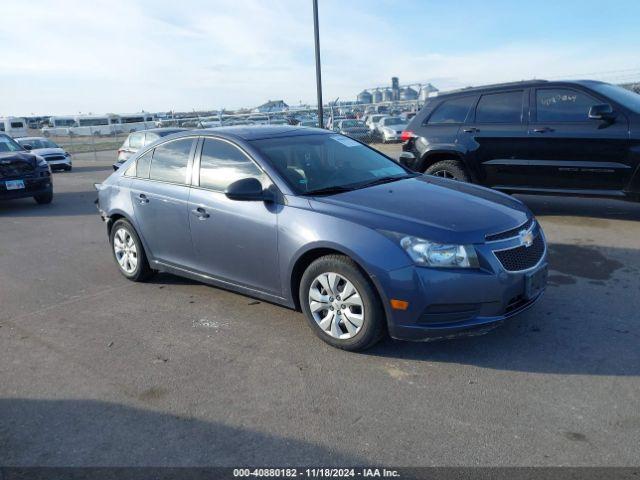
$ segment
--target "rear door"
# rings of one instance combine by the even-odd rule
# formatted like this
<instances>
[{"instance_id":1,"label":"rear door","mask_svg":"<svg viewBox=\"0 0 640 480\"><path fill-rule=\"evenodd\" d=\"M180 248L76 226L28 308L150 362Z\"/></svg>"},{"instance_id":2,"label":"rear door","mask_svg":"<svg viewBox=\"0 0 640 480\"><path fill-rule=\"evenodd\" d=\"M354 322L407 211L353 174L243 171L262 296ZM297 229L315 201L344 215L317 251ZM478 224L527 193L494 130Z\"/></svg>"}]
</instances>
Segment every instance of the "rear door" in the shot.
<instances>
[{"instance_id":1,"label":"rear door","mask_svg":"<svg viewBox=\"0 0 640 480\"><path fill-rule=\"evenodd\" d=\"M202 140L201 153L195 165L193 184L189 201L189 221L193 241L195 262L199 271L221 280L281 296L278 262L277 235L277 213L281 206L271 202L230 200L224 193L225 189L236 180L252 177L259 179L266 189L271 184L270 180L252 159L236 145L226 140L208 137Z\"/></svg>"},{"instance_id":2,"label":"rear door","mask_svg":"<svg viewBox=\"0 0 640 480\"><path fill-rule=\"evenodd\" d=\"M130 186L132 201L139 231L152 258L175 266L188 266L193 257L189 226L188 201L189 195L190 169L196 142L195 137L173 140L157 146L137 160L135 175L132 179Z\"/></svg>"},{"instance_id":3,"label":"rear door","mask_svg":"<svg viewBox=\"0 0 640 480\"><path fill-rule=\"evenodd\" d=\"M633 172L633 165L629 157L630 142L628 120L622 112L618 112L613 123L601 120L589 119L589 110L593 105L607 103L605 99L598 98L593 93L580 89L563 87L542 87L531 90L531 119L528 131L529 141L529 154L525 168L528 186L539 188L566 190L621 190L628 182Z\"/></svg>"},{"instance_id":4,"label":"rear door","mask_svg":"<svg viewBox=\"0 0 640 480\"><path fill-rule=\"evenodd\" d=\"M528 109L527 89L516 89L507 91L485 93L480 96L470 121L461 128L458 136L460 143L464 145L467 152L468 164L482 185L492 186L519 185L527 181L523 174L521 161L526 155L527 132L525 121Z\"/></svg>"}]
</instances>

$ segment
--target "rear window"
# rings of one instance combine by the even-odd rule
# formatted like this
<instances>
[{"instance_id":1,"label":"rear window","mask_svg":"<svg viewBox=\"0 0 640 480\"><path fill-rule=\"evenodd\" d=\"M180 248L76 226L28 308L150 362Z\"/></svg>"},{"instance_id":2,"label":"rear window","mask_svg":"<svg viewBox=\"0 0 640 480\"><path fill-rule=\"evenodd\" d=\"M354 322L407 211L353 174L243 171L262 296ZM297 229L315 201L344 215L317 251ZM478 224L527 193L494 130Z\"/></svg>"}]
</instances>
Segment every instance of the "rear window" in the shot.
<instances>
[{"instance_id":1,"label":"rear window","mask_svg":"<svg viewBox=\"0 0 640 480\"><path fill-rule=\"evenodd\" d=\"M137 149L141 148L144 144L144 133L135 133L130 135L129 140L129 145L131 148L135 148Z\"/></svg>"},{"instance_id":2,"label":"rear window","mask_svg":"<svg viewBox=\"0 0 640 480\"><path fill-rule=\"evenodd\" d=\"M440 104L429 118L427 124L464 123L468 113L474 102L477 97L472 96L468 96L445 101L441 104Z\"/></svg>"},{"instance_id":3,"label":"rear window","mask_svg":"<svg viewBox=\"0 0 640 480\"><path fill-rule=\"evenodd\" d=\"M522 117L523 91L515 91L509 92L482 95L476 109L476 123L521 123Z\"/></svg>"}]
</instances>

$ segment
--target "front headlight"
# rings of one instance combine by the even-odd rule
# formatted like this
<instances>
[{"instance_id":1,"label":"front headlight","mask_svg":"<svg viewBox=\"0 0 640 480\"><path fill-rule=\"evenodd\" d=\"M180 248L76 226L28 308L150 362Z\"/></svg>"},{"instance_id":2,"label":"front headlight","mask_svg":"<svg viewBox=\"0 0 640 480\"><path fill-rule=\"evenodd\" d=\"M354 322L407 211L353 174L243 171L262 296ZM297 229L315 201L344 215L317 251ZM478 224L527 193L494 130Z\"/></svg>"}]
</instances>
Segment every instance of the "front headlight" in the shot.
<instances>
[{"instance_id":1,"label":"front headlight","mask_svg":"<svg viewBox=\"0 0 640 480\"><path fill-rule=\"evenodd\" d=\"M472 245L442 244L418 237L410 236L389 232L384 232L389 236L395 239L415 263L421 266L441 268L479 268L479 263L475 249Z\"/></svg>"}]
</instances>

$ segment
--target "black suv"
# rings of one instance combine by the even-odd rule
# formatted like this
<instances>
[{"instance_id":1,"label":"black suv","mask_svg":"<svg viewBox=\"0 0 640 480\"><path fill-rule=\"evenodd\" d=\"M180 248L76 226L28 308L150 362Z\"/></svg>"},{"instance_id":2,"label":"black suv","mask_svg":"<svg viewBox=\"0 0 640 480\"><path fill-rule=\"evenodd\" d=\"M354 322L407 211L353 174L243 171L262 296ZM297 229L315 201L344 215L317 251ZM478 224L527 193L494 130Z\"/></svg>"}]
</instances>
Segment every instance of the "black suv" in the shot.
<instances>
[{"instance_id":1,"label":"black suv","mask_svg":"<svg viewBox=\"0 0 640 480\"><path fill-rule=\"evenodd\" d=\"M640 95L618 86L596 81L549 81L537 80L465 89L443 94L429 100L408 126L402 137L404 141L400 162L412 169L424 173L476 183L508 192L591 195L640 199Z\"/></svg>"},{"instance_id":2,"label":"black suv","mask_svg":"<svg viewBox=\"0 0 640 480\"><path fill-rule=\"evenodd\" d=\"M40 204L46 204L51 202L53 198L53 188L50 167L43 158L29 152L30 147L24 147L5 134L0 134L0 201L19 198L32 197Z\"/></svg>"}]
</instances>

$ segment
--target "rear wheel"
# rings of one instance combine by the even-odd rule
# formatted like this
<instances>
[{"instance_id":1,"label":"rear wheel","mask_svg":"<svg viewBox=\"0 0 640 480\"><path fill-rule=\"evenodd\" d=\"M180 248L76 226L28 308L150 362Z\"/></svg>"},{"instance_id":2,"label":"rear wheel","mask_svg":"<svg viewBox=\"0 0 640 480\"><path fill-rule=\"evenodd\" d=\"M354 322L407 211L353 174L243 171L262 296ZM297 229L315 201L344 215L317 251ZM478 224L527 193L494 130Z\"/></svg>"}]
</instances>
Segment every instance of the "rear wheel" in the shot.
<instances>
[{"instance_id":1,"label":"rear wheel","mask_svg":"<svg viewBox=\"0 0 640 480\"><path fill-rule=\"evenodd\" d=\"M146 280L152 276L154 272L150 267L142 244L134 228L127 220L122 219L115 222L110 233L110 241L115 260L121 273L127 278L132 281L141 282Z\"/></svg>"},{"instance_id":2,"label":"rear wheel","mask_svg":"<svg viewBox=\"0 0 640 480\"><path fill-rule=\"evenodd\" d=\"M385 313L379 298L371 282L350 258L340 255L328 255L318 259L309 266L303 275L299 292L300 304L309 324L316 334L324 341L335 347L351 351L360 351L371 347L380 340L384 332Z\"/></svg>"},{"instance_id":3,"label":"rear wheel","mask_svg":"<svg viewBox=\"0 0 640 480\"><path fill-rule=\"evenodd\" d=\"M49 192L42 194L34 196L35 201L39 204L49 204L52 202L53 198L53 193L54 192L50 191Z\"/></svg>"},{"instance_id":4,"label":"rear wheel","mask_svg":"<svg viewBox=\"0 0 640 480\"><path fill-rule=\"evenodd\" d=\"M439 161L430 166L426 169L425 174L430 175L466 182L470 182L471 179L463 164L459 160L455 160L445 160Z\"/></svg>"}]
</instances>

